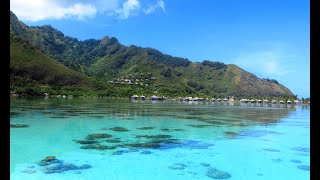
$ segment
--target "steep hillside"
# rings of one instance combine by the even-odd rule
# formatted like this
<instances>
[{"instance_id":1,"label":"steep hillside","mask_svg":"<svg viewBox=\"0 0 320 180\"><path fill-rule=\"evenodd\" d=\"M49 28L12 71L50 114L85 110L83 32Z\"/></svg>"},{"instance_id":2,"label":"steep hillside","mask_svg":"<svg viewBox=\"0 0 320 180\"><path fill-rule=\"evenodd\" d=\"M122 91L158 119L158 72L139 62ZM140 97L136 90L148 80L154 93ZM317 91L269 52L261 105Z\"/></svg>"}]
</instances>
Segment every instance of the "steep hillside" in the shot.
<instances>
[{"instance_id":1,"label":"steep hillside","mask_svg":"<svg viewBox=\"0 0 320 180\"><path fill-rule=\"evenodd\" d=\"M66 94L81 95L84 93L88 93L93 90L95 91L102 87L107 88L100 83L100 84L80 73L70 69L59 63L51 59L40 51L26 42L17 37L10 33L10 83L11 91L15 91L17 93L23 93L29 95L42 95L46 92L52 94L59 94L63 93Z\"/></svg>"}]
</instances>

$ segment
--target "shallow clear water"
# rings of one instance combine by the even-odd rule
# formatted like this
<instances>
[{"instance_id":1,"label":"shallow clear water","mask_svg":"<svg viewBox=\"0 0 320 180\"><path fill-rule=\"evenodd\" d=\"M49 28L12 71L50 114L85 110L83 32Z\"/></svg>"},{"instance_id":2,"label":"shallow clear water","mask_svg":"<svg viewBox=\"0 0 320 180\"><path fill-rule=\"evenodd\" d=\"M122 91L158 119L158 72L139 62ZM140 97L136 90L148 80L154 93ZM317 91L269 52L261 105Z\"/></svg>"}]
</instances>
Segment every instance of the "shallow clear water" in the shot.
<instances>
[{"instance_id":1,"label":"shallow clear water","mask_svg":"<svg viewBox=\"0 0 320 180\"><path fill-rule=\"evenodd\" d=\"M20 128L10 128L10 177L14 180L22 180L93 179L97 180L112 179L126 180L147 179L159 180L168 179L204 179L225 178L237 180L260 179L270 180L285 179L305 180L310 178L310 106L285 105L233 104L205 102L151 101L137 101L106 99L29 99L16 98L11 100L11 124L26 124L30 127ZM54 156L61 162L42 167L37 163L48 156ZM113 137L94 138L86 139L89 134L105 133ZM96 144L82 144L76 141L81 140ZM121 131L115 131L114 127L122 127ZM78 168L86 164L88 168ZM64 167L68 162L70 169Z\"/></svg>"}]
</instances>

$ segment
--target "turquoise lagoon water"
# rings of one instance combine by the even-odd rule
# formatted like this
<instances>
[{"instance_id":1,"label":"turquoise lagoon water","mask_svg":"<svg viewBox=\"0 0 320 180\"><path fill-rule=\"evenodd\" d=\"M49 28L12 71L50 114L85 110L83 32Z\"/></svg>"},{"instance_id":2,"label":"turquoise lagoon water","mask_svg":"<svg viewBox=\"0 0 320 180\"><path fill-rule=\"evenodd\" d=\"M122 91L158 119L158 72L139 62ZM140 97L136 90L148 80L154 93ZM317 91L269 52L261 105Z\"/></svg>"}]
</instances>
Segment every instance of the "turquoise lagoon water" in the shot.
<instances>
[{"instance_id":1,"label":"turquoise lagoon water","mask_svg":"<svg viewBox=\"0 0 320 180\"><path fill-rule=\"evenodd\" d=\"M153 101L137 101L106 99L28 99L17 98L11 100L11 124L28 124L27 128L10 128L10 178L14 180L83 180L131 180L150 179L157 180L170 179L174 180L199 179L208 180L216 178L239 180L263 179L268 180L286 179L305 180L310 178L310 106L298 105L287 105L233 104L210 102L182 102L166 100L157 102ZM55 156L59 163L42 166L38 163L48 156ZM104 133L112 136L87 139L89 134ZM96 144L81 144L78 140L89 141ZM72 168L62 168L67 164ZM114 127L121 127L118 132ZM55 170L48 171L48 167ZM80 168L84 165L88 168Z\"/></svg>"}]
</instances>

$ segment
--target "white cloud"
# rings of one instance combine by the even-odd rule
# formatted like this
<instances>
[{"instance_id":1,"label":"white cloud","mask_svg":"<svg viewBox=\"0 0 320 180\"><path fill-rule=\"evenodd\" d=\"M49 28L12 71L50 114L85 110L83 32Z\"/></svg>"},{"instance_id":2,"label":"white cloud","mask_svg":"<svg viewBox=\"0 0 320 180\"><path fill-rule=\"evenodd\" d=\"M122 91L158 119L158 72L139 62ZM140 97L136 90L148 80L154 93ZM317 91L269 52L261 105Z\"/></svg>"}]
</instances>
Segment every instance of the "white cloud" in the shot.
<instances>
[{"instance_id":1,"label":"white cloud","mask_svg":"<svg viewBox=\"0 0 320 180\"><path fill-rule=\"evenodd\" d=\"M59 1L49 0L34 0L30 1L22 0L10 0L10 8L17 16L23 20L38 21L48 19L60 19L70 17L75 17L79 19L83 19L89 17L94 17L97 12L97 10L94 6L90 4L76 3L65 6L66 5Z\"/></svg>"},{"instance_id":2,"label":"white cloud","mask_svg":"<svg viewBox=\"0 0 320 180\"><path fill-rule=\"evenodd\" d=\"M120 8L115 11L119 14L119 18L122 19L126 19L130 16L134 15L140 8L140 4L139 0L128 0L124 2L121 8Z\"/></svg>"},{"instance_id":3,"label":"white cloud","mask_svg":"<svg viewBox=\"0 0 320 180\"><path fill-rule=\"evenodd\" d=\"M75 18L81 20L88 18L95 17L98 13L105 16L112 17L119 19L127 19L132 16L138 15L140 13L149 14L153 12L159 8L165 13L165 5L163 0L147 0L155 2L154 4L148 7L143 3L141 3L141 0L93 0L89 1L85 0L34 0L30 1L24 0L10 0L10 9L17 15L19 19L23 20L32 21L39 21L49 19L54 19Z\"/></svg>"},{"instance_id":4,"label":"white cloud","mask_svg":"<svg viewBox=\"0 0 320 180\"><path fill-rule=\"evenodd\" d=\"M164 13L165 11L165 5L163 0L158 0L156 4L149 6L148 8L144 9L144 13L147 14L149 14L153 12L158 8L160 8Z\"/></svg>"}]
</instances>

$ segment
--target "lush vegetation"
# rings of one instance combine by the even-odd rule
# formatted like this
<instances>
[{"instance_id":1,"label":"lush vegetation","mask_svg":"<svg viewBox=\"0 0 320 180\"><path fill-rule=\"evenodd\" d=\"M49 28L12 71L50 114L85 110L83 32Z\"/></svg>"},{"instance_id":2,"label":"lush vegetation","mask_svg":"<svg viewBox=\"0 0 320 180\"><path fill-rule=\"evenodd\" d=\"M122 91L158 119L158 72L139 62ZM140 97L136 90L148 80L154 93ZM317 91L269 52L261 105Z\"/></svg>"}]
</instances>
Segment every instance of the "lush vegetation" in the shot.
<instances>
[{"instance_id":1,"label":"lush vegetation","mask_svg":"<svg viewBox=\"0 0 320 180\"><path fill-rule=\"evenodd\" d=\"M42 96L46 93L53 94L78 95L97 94L93 92L103 89L107 91L111 91L114 89L105 83L104 84L88 77L80 73L70 69L59 63L51 59L46 55L20 38L10 34L10 88L12 92L19 94L37 96Z\"/></svg>"},{"instance_id":2,"label":"lush vegetation","mask_svg":"<svg viewBox=\"0 0 320 180\"><path fill-rule=\"evenodd\" d=\"M187 59L164 54L155 49L135 46L124 46L114 37L105 37L101 40L92 39L81 41L63 34L49 25L28 27L23 23L11 12L10 23L11 36L10 48L11 90L19 94L40 95L44 93L57 94L92 95L129 97L134 94L150 96L154 95L175 97L183 96L220 97L232 96L241 97L264 96L294 96L291 92L275 80L269 79L261 79L252 74L241 69L235 65L227 65L221 62L214 62L206 60L202 62L192 62Z\"/></svg>"}]
</instances>

